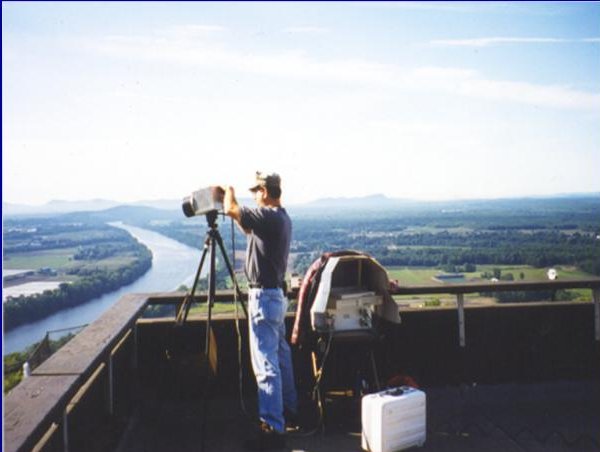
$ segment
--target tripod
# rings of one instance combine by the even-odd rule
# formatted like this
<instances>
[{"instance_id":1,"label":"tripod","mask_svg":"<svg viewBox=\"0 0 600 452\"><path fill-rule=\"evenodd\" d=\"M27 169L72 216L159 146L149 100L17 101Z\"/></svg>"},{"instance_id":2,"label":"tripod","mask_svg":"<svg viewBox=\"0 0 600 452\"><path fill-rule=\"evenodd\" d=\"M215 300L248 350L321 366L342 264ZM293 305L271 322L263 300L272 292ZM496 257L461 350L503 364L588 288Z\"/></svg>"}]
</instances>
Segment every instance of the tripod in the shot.
<instances>
[{"instance_id":1,"label":"tripod","mask_svg":"<svg viewBox=\"0 0 600 452\"><path fill-rule=\"evenodd\" d=\"M185 297L177 314L175 324L177 326L181 326L186 322L192 302L194 301L194 297L207 254L210 252L210 260L208 278L208 289L207 304L208 310L206 327L205 354L208 366L216 373L216 352L214 356L214 363L211 363L211 342L216 340L212 334L211 321L212 309L214 305L216 292L216 249L218 245L225 262L230 277L233 283L235 294L243 309L245 315L248 317L247 310L242 300L242 294L236 279L234 271L224 247L222 238L219 232L216 221L218 214L217 210L212 210L206 213L206 218L209 228L206 235L202 254L191 291ZM201 428L201 450L205 451L206 421L208 411L209 387L211 379L211 373L207 370L207 380L204 386L203 405L203 412Z\"/></svg>"},{"instance_id":2,"label":"tripod","mask_svg":"<svg viewBox=\"0 0 600 452\"><path fill-rule=\"evenodd\" d=\"M216 271L215 267L216 259L216 246L218 245L225 262L230 277L233 283L235 292L247 318L247 310L242 300L242 295L234 271L224 247L222 238L219 232L216 221L218 213L215 209L206 213L206 218L209 228L206 235L202 254L191 291L185 297L176 317L176 325L179 326L183 325L187 319L191 305L193 301L202 270L207 255L210 251L210 264L208 278L208 291L207 304L208 308L206 334L205 353L208 358L210 349L210 337L212 308L214 304L216 292Z\"/></svg>"}]
</instances>

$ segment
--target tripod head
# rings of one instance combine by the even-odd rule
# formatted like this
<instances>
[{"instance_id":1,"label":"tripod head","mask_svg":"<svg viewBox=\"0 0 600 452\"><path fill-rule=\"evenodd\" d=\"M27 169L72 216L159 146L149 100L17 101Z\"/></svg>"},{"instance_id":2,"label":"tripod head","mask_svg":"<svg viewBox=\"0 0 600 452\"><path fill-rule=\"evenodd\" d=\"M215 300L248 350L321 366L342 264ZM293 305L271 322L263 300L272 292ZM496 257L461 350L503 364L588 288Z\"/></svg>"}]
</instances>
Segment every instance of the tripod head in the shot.
<instances>
[{"instance_id":1,"label":"tripod head","mask_svg":"<svg viewBox=\"0 0 600 452\"><path fill-rule=\"evenodd\" d=\"M218 211L216 210L211 210L205 214L206 219L208 226L212 229L216 229L218 226L216 222L218 215Z\"/></svg>"}]
</instances>

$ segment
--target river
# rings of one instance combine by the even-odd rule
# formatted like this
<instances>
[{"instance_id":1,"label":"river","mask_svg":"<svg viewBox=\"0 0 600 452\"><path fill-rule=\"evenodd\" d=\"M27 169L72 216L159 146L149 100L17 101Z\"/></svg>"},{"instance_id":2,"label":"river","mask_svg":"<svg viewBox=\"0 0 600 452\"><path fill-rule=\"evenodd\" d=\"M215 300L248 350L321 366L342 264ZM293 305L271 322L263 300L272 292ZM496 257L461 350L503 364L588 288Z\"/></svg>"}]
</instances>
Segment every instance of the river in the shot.
<instances>
[{"instance_id":1,"label":"river","mask_svg":"<svg viewBox=\"0 0 600 452\"><path fill-rule=\"evenodd\" d=\"M162 292L176 290L181 284L192 285L201 254L201 250L192 248L152 231L119 223L110 223L126 230L137 239L151 250L153 255L152 265L149 271L133 283L117 290L91 300L83 305L63 310L44 319L18 327L3 334L3 355L13 352L20 351L43 338L47 331L56 330L91 323L123 296L130 293ZM204 237L199 237L200 242Z\"/></svg>"}]
</instances>

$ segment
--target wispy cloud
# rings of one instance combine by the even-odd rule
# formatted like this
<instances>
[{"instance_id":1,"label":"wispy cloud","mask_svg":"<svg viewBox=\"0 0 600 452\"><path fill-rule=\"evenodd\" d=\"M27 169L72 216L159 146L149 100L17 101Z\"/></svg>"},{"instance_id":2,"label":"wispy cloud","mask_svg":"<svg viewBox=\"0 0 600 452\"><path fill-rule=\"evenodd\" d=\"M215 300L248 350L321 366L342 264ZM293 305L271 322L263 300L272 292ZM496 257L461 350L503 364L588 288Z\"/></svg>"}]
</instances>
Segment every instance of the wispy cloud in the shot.
<instances>
[{"instance_id":1,"label":"wispy cloud","mask_svg":"<svg viewBox=\"0 0 600 452\"><path fill-rule=\"evenodd\" d=\"M396 64L388 64L362 59L333 59L329 60L315 59L303 52L255 53L242 52L228 48L220 43L210 39L173 39L164 34L155 36L141 36L135 37L113 36L96 44L96 49L113 56L154 61L163 61L173 64L198 66L237 72L320 82L358 83L374 88L384 88L388 90L430 93L435 92L451 96L461 96L498 102L506 102L532 105L539 107L575 110L591 110L600 113L600 94L575 89L568 86L544 85L517 81L495 80L471 69L442 67L431 67L409 68Z\"/></svg>"},{"instance_id":2,"label":"wispy cloud","mask_svg":"<svg viewBox=\"0 0 600 452\"><path fill-rule=\"evenodd\" d=\"M459 2L451 1L447 2L439 1L428 2L420 1L403 1L399 2L379 1L360 2L359 4L370 8L377 7L384 9L395 10L420 11L437 11L446 12L469 13L473 13L490 12L496 9L505 9L511 6L511 2Z\"/></svg>"},{"instance_id":3,"label":"wispy cloud","mask_svg":"<svg viewBox=\"0 0 600 452\"><path fill-rule=\"evenodd\" d=\"M310 58L302 52L290 51L271 54L262 54L242 52L226 48L210 39L172 39L165 34L154 36L110 36L91 45L97 50L113 56L152 61L162 61L184 65L196 65L243 72L300 79L331 81L345 81L363 83L382 83L390 80L393 70L393 66L359 59L349 59L322 61Z\"/></svg>"},{"instance_id":4,"label":"wispy cloud","mask_svg":"<svg viewBox=\"0 0 600 452\"><path fill-rule=\"evenodd\" d=\"M179 25L170 27L160 31L160 34L164 34L166 36L187 39L198 37L205 37L209 35L222 32L227 31L227 28L219 25L197 24L187 24L183 25Z\"/></svg>"},{"instance_id":5,"label":"wispy cloud","mask_svg":"<svg viewBox=\"0 0 600 452\"><path fill-rule=\"evenodd\" d=\"M431 45L436 46L459 47L483 47L506 44L543 44L566 43L585 43L600 42L600 38L571 39L555 38L533 37L485 37L483 38L460 39L434 40L430 42Z\"/></svg>"},{"instance_id":6,"label":"wispy cloud","mask_svg":"<svg viewBox=\"0 0 600 452\"><path fill-rule=\"evenodd\" d=\"M328 33L330 30L327 28L315 26L295 26L291 27L286 27L283 31L287 33L298 34L321 34Z\"/></svg>"},{"instance_id":7,"label":"wispy cloud","mask_svg":"<svg viewBox=\"0 0 600 452\"><path fill-rule=\"evenodd\" d=\"M413 79L423 86L472 98L531 105L538 107L544 107L573 110L592 110L600 113L600 93L593 93L574 89L568 86L535 84L526 82L498 80L486 78L476 71L453 68L427 67L414 70Z\"/></svg>"}]
</instances>

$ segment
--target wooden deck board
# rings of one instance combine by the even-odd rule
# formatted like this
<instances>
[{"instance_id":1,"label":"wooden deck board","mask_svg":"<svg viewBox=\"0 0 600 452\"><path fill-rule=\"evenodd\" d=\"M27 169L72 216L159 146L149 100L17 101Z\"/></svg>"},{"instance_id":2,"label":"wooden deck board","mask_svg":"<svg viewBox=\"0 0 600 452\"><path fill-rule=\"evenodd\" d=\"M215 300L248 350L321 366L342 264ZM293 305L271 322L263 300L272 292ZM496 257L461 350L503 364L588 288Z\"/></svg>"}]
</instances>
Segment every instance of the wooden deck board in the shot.
<instances>
[{"instance_id":1,"label":"wooden deck board","mask_svg":"<svg viewBox=\"0 0 600 452\"><path fill-rule=\"evenodd\" d=\"M24 380L4 397L4 435L5 439L4 450L9 451L21 450L33 447L41 432L49 427L54 419L60 415L59 411L77 389L76 383L78 379L76 376L32 376Z\"/></svg>"}]
</instances>

